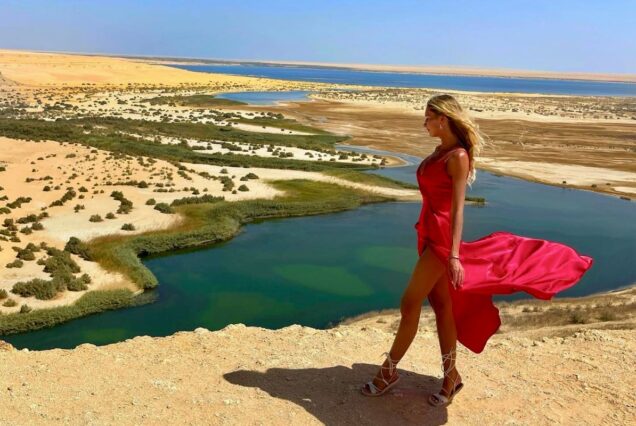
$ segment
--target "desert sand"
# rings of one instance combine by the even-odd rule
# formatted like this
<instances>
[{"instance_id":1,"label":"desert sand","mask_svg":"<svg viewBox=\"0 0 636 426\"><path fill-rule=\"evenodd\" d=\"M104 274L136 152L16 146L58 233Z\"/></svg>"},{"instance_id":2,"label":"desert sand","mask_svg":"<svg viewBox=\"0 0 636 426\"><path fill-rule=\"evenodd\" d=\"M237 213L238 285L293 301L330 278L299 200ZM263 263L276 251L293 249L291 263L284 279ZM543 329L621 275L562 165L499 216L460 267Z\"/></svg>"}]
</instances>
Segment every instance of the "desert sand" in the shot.
<instances>
[{"instance_id":1,"label":"desert sand","mask_svg":"<svg viewBox=\"0 0 636 426\"><path fill-rule=\"evenodd\" d=\"M476 162L477 168L497 173L543 183L593 191L631 199L636 190L636 123L618 119L616 123L589 121L582 118L569 122L512 118L505 119L485 118L475 118L486 137L486 145ZM298 102L270 108L291 116L304 123L321 127L335 133L353 137L346 143L425 157L430 154L439 141L428 136L423 126L423 112L421 108L398 106L377 101L361 102L338 98L307 103Z\"/></svg>"},{"instance_id":2,"label":"desert sand","mask_svg":"<svg viewBox=\"0 0 636 426\"><path fill-rule=\"evenodd\" d=\"M375 314L325 331L296 325L276 330L233 324L213 333L203 328L162 338L143 336L101 348L86 343L72 350L18 351L0 343L0 365L11 368L0 368L3 398L1 424L213 424L223 425L268 424L276 425L299 424L357 425L378 424L476 425L491 424L537 425L560 424L566 425L633 424L636 414L636 400L633 390L636 385L636 349L634 327L634 287L621 292L565 301L501 304L503 328L491 338L483 353L475 354L459 345L457 365L465 385L448 408L431 408L425 399L441 386L440 352L431 310L424 307L417 338L398 367L402 382L381 399L361 396L359 386L372 378L382 360L381 353L389 348L400 316L394 311ZM554 315L589 314L589 323L555 326ZM604 318L602 322L593 319L594 307L622 312L621 317ZM543 324L528 325L541 316Z\"/></svg>"}]
</instances>

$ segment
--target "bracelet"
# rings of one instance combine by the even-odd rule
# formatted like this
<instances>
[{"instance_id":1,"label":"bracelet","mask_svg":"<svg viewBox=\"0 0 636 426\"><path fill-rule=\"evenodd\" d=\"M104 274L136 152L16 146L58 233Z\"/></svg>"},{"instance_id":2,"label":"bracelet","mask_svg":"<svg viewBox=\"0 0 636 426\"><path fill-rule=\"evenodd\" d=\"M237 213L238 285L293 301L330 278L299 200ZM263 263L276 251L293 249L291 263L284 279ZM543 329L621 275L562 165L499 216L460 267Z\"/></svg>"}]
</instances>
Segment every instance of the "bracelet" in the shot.
<instances>
[{"instance_id":1,"label":"bracelet","mask_svg":"<svg viewBox=\"0 0 636 426\"><path fill-rule=\"evenodd\" d=\"M455 259L460 260L459 256L455 256L451 255L449 256L449 260L451 259Z\"/></svg>"}]
</instances>

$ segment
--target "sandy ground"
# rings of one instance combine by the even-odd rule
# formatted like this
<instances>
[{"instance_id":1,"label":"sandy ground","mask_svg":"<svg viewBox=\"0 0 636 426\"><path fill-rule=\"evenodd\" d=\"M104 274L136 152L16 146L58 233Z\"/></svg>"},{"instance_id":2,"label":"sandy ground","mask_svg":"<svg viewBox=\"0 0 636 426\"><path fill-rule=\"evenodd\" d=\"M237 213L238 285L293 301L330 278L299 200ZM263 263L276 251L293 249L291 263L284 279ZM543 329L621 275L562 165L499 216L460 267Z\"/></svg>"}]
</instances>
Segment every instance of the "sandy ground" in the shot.
<instances>
[{"instance_id":1,"label":"sandy ground","mask_svg":"<svg viewBox=\"0 0 636 426\"><path fill-rule=\"evenodd\" d=\"M399 365L402 383L382 398L366 398L358 392L361 384L371 379L382 360L381 353L389 348L399 316L396 312L376 315L323 331L295 325L277 330L231 325L215 333L202 328L162 338L140 337L104 347L83 344L73 350L19 351L0 345L0 379L3 402L0 423L10 425L35 424L217 424L222 425L265 424L292 424L365 425L369 424L426 425L504 425L563 425L634 424L636 417L636 349L633 288L621 303L631 303L630 316L620 321L525 328L504 328L492 337L482 354L475 354L459 345L457 366L465 386L448 408L432 408L425 402L428 395L439 390L442 379L438 341L429 307L425 307L417 338ZM511 318L536 315L522 311L529 305L517 302L502 308L504 326ZM591 297L569 303L586 304ZM544 309L555 302L538 302ZM619 300L612 296L604 300Z\"/></svg>"},{"instance_id":2,"label":"sandy ground","mask_svg":"<svg viewBox=\"0 0 636 426\"><path fill-rule=\"evenodd\" d=\"M476 119L487 138L487 143L477 163L478 168L502 174L539 182L600 192L632 198L636 189L636 123L599 123L593 122L563 123L521 120ZM423 126L423 112L379 104L336 101L329 100L306 103L291 103L274 109L310 125L318 126L335 133L353 137L346 143L425 157L431 153L440 140L428 137Z\"/></svg>"},{"instance_id":3,"label":"sandy ground","mask_svg":"<svg viewBox=\"0 0 636 426\"><path fill-rule=\"evenodd\" d=\"M234 84L252 83L257 86L260 79L212 74L197 73L159 65L151 65L140 62L110 57L92 56L7 50L0 50L0 73L8 80L27 86L40 86L67 87L93 84L100 85L116 85L143 84L173 86L181 84L215 84L220 82ZM262 85L276 83L269 81Z\"/></svg>"}]
</instances>

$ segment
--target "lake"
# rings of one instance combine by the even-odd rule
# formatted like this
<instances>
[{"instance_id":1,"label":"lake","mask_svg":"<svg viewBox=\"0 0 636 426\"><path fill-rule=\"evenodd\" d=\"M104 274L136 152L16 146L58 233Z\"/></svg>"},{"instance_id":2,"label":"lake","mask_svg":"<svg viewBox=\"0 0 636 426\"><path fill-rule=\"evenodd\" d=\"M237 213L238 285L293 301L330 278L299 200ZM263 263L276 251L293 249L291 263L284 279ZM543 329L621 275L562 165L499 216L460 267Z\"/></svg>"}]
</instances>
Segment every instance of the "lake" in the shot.
<instances>
[{"instance_id":1,"label":"lake","mask_svg":"<svg viewBox=\"0 0 636 426\"><path fill-rule=\"evenodd\" d=\"M157 276L160 284L149 296L156 298L155 303L88 316L51 328L2 338L18 348L26 347L31 349L68 348L87 342L99 345L120 341L140 335L165 336L175 332L203 327L213 330L235 323L274 328L297 324L321 328L345 318L374 310L398 307L400 298L417 258L414 224L419 216L420 203L401 202L366 205L355 210L334 214L270 220L249 224L232 241L201 249L180 251L144 260L145 265ZM466 206L463 240L472 240L498 230L562 242L595 259L595 263L579 283L558 296L580 296L626 286L636 281L636 220L636 206L631 202L592 192L549 186L479 171L476 182L468 195L483 196L488 200L484 207ZM400 154L410 165L379 170L372 172L412 182L419 158ZM513 295L497 296L495 300L511 300L530 297L522 292ZM381 151L350 148L375 153Z\"/></svg>"},{"instance_id":2,"label":"lake","mask_svg":"<svg viewBox=\"0 0 636 426\"><path fill-rule=\"evenodd\" d=\"M489 92L537 93L544 94L599 96L636 96L636 84L630 83L550 79L465 76L439 75L408 73L363 71L357 70L319 67L315 68L309 67L266 65L176 65L171 66L192 71L259 77L288 80L327 83L390 87L446 89L466 91Z\"/></svg>"}]
</instances>

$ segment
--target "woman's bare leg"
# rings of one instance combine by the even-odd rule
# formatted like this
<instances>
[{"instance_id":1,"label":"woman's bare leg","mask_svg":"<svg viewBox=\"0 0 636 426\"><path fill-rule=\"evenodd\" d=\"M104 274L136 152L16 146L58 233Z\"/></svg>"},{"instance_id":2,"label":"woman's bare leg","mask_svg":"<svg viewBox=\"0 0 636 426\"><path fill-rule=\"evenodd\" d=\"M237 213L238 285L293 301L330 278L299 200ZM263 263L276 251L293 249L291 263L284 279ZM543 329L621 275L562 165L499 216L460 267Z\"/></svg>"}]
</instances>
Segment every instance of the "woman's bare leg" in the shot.
<instances>
[{"instance_id":1,"label":"woman's bare leg","mask_svg":"<svg viewBox=\"0 0 636 426\"><path fill-rule=\"evenodd\" d=\"M391 349L389 353L391 358L396 361L400 360L404 355L412 342L418 330L420 315L422 307L422 303L441 276L445 273L444 265L437 258L430 249L426 248L418 260L416 264L408 285L402 297L400 309L401 313L401 319L399 327ZM382 379L383 376L388 382L390 378L388 370L382 368L376 376L373 381L378 389L383 389L386 385ZM382 366L386 367L390 366L387 359Z\"/></svg>"},{"instance_id":2,"label":"woman's bare leg","mask_svg":"<svg viewBox=\"0 0 636 426\"><path fill-rule=\"evenodd\" d=\"M452 351L456 351L457 333L452 308L452 303L450 295L448 276L444 272L427 297L436 315L436 322L441 354L447 354ZM444 362L444 369L447 371L452 368L444 379L443 387L447 396L452 389L453 383L458 384L461 380L457 369L453 368L456 362L454 356L452 361L449 359Z\"/></svg>"}]
</instances>

